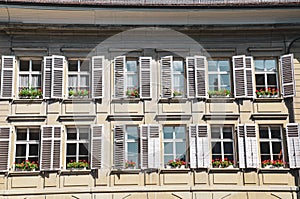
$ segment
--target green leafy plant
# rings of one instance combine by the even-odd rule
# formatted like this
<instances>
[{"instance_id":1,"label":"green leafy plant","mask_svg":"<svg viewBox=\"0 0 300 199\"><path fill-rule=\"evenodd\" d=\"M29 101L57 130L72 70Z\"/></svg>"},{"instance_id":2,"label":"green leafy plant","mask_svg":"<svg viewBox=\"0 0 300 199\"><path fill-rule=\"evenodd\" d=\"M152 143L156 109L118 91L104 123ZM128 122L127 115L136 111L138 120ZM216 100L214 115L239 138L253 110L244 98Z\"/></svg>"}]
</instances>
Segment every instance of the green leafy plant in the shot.
<instances>
[{"instance_id":1,"label":"green leafy plant","mask_svg":"<svg viewBox=\"0 0 300 199\"><path fill-rule=\"evenodd\" d=\"M213 168L217 168L221 167L222 168L226 168L234 164L233 161L229 160L227 159L229 158L224 158L224 160L219 160L221 159L217 158L212 160L212 164Z\"/></svg>"},{"instance_id":2,"label":"green leafy plant","mask_svg":"<svg viewBox=\"0 0 300 199\"><path fill-rule=\"evenodd\" d=\"M132 88L134 89L129 89L126 91L126 95L129 97L133 97L138 98L139 97L139 93L138 88Z\"/></svg>"},{"instance_id":3,"label":"green leafy plant","mask_svg":"<svg viewBox=\"0 0 300 199\"><path fill-rule=\"evenodd\" d=\"M22 98L42 98L42 91L41 89L27 88L21 88L19 92L19 97Z\"/></svg>"},{"instance_id":4,"label":"green leafy plant","mask_svg":"<svg viewBox=\"0 0 300 199\"><path fill-rule=\"evenodd\" d=\"M183 92L178 90L174 90L173 94L175 97L178 96L182 96L183 94Z\"/></svg>"},{"instance_id":5,"label":"green leafy plant","mask_svg":"<svg viewBox=\"0 0 300 199\"><path fill-rule=\"evenodd\" d=\"M15 168L18 169L25 171L31 171L37 169L38 169L38 162L26 160L20 163L15 163Z\"/></svg>"},{"instance_id":6,"label":"green leafy plant","mask_svg":"<svg viewBox=\"0 0 300 199\"><path fill-rule=\"evenodd\" d=\"M135 167L136 163L133 161L126 161L125 164L125 168L131 168Z\"/></svg>"},{"instance_id":7,"label":"green leafy plant","mask_svg":"<svg viewBox=\"0 0 300 199\"><path fill-rule=\"evenodd\" d=\"M222 96L227 97L225 96L230 96L231 92L230 91L226 89L221 89L223 90L218 90L214 91L216 90L212 91L208 91L208 95L211 97L216 96Z\"/></svg>"},{"instance_id":8,"label":"green leafy plant","mask_svg":"<svg viewBox=\"0 0 300 199\"><path fill-rule=\"evenodd\" d=\"M284 167L284 166L286 163L284 161L280 160L271 160L270 159L262 161L262 167L264 168L268 166L277 167Z\"/></svg>"},{"instance_id":9,"label":"green leafy plant","mask_svg":"<svg viewBox=\"0 0 300 199\"><path fill-rule=\"evenodd\" d=\"M89 91L87 89L75 90L74 91L73 89L69 91L69 97L85 96L88 96L89 95Z\"/></svg>"},{"instance_id":10,"label":"green leafy plant","mask_svg":"<svg viewBox=\"0 0 300 199\"><path fill-rule=\"evenodd\" d=\"M67 163L67 169L76 168L88 168L90 167L90 163L85 160L80 160L77 162L72 160L71 159L69 163Z\"/></svg>"},{"instance_id":11,"label":"green leafy plant","mask_svg":"<svg viewBox=\"0 0 300 199\"><path fill-rule=\"evenodd\" d=\"M178 158L174 160L170 160L168 161L168 165L172 167L173 168L181 167L182 165L186 165L186 162L182 160L181 160Z\"/></svg>"},{"instance_id":12,"label":"green leafy plant","mask_svg":"<svg viewBox=\"0 0 300 199\"><path fill-rule=\"evenodd\" d=\"M256 90L256 93L257 97L263 97L268 96L273 97L278 95L279 91L278 89L272 88L273 89L269 88L268 89L264 89Z\"/></svg>"}]
</instances>

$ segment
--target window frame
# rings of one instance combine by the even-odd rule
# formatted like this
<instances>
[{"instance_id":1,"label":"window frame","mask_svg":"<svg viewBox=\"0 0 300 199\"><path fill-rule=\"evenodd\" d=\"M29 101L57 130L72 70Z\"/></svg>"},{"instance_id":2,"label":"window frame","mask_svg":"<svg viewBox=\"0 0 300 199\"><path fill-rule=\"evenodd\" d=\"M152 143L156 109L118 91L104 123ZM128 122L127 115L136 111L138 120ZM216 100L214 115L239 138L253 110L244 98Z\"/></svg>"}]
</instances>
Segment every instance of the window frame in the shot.
<instances>
[{"instance_id":1,"label":"window frame","mask_svg":"<svg viewBox=\"0 0 300 199\"><path fill-rule=\"evenodd\" d=\"M137 143L137 148L138 150L136 156L137 154L137 160L135 168L140 168L140 164L141 160L140 159L140 155L139 155L141 150L140 141L140 129L138 125L130 124L124 126L125 136L124 140L125 148L124 146L125 154L124 152L125 161L134 161L129 159L128 158L129 154L128 147L128 143ZM137 138L135 139L128 139L128 135L127 128L129 127L135 127L137 131Z\"/></svg>"},{"instance_id":2,"label":"window frame","mask_svg":"<svg viewBox=\"0 0 300 199\"><path fill-rule=\"evenodd\" d=\"M228 87L230 88L230 92L232 92L232 85L233 87L232 79L233 75L232 74L232 63L230 58L224 57L222 57L218 58L212 58L207 60L207 81L208 91L216 91L225 90L221 87L226 85L221 84L221 75L225 75L228 74L229 76L229 83ZM218 62L223 61L227 61L229 65L229 71L220 71L220 68L218 63L217 66L217 71L209 71L209 63L210 61L214 61ZM217 75L218 81L218 89L216 90L210 90L210 86L209 82L210 78L209 79L210 75Z\"/></svg>"},{"instance_id":3,"label":"window frame","mask_svg":"<svg viewBox=\"0 0 300 199\"><path fill-rule=\"evenodd\" d=\"M187 94L187 79L186 64L185 59L180 57L173 57L172 70L172 81L173 95L175 98L174 93L174 92L178 90L175 89L175 77L176 75L180 75L182 78L182 75L184 79L183 84L183 88L181 95L177 95L176 97L180 97L182 98L186 96ZM183 72L179 72L174 70L174 62L178 62L179 60L182 64L182 66Z\"/></svg>"},{"instance_id":4,"label":"window frame","mask_svg":"<svg viewBox=\"0 0 300 199\"><path fill-rule=\"evenodd\" d=\"M40 162L41 146L41 129L38 127L33 126L31 127L16 127L15 136L15 142L14 146L15 148L14 157L14 161L17 163L16 159L22 159L25 157L23 156L17 156L17 146L18 144L23 145L25 144L26 146L25 151L26 149L25 160L23 161L28 160L29 160L30 157L37 158L38 162ZM38 146L38 155L36 156L30 156L29 153L30 145L32 145L33 144L37 144ZM30 140L30 130L33 129L37 129L39 132L39 139L37 140ZM26 129L26 140L18 140L18 130L21 129Z\"/></svg>"},{"instance_id":5,"label":"window frame","mask_svg":"<svg viewBox=\"0 0 300 199\"><path fill-rule=\"evenodd\" d=\"M67 158L68 158L71 156L67 154L67 145L70 144L76 144L76 149L75 160L72 160L78 162L80 159L79 149L80 149L79 145L82 144L88 144L88 150L87 148L88 153L87 157L88 161L86 162L90 162L91 158L90 156L91 148L91 133L90 126L86 126L82 125L84 126L67 126L66 129L65 147L65 167L67 167L68 161L67 163ZM68 130L70 129L75 129L76 131L76 139L68 140ZM80 130L78 129L87 129L88 131L88 139L84 139L80 140ZM75 155L71 155L72 158ZM85 154L84 158L86 156Z\"/></svg>"},{"instance_id":6,"label":"window frame","mask_svg":"<svg viewBox=\"0 0 300 199\"><path fill-rule=\"evenodd\" d=\"M18 92L20 92L21 88L26 88L30 89L31 88L38 89L42 89L43 87L43 60L38 58L20 58L18 64L18 82L17 80L18 88ZM30 85L32 81L32 76L35 75L39 75L40 77L40 86L38 87L33 87ZM21 87L20 82L20 76L22 75L28 75L28 87ZM29 70L27 71L21 71L21 62L24 61L28 61L29 63ZM39 61L40 63L40 71L33 71L32 68L32 62L35 61Z\"/></svg>"},{"instance_id":7,"label":"window frame","mask_svg":"<svg viewBox=\"0 0 300 199\"><path fill-rule=\"evenodd\" d=\"M132 90L137 89L138 92L140 92L140 76L139 78L140 70L140 66L139 59L135 57L127 57L126 55L125 60L125 66L124 71L125 81L124 79L125 87L125 96L128 97L127 92L128 90ZM131 75L136 75L137 84L136 88L134 85L133 88L129 88L128 83L128 78L129 80L128 76ZM128 71L127 64L128 61L135 61L136 63L136 69L138 69L134 72L135 71Z\"/></svg>"},{"instance_id":8,"label":"window frame","mask_svg":"<svg viewBox=\"0 0 300 199\"><path fill-rule=\"evenodd\" d=\"M226 155L232 155L230 154L225 154L224 149L224 142L231 143L232 143L232 147L233 165L236 165L236 160L237 156L235 150L236 152L236 143L234 127L233 125L223 125L214 124L210 125L210 141L211 153L211 157L212 161L214 159L213 156L214 156L212 144L214 142L220 142L221 144L221 154L214 154L217 155L221 155L221 160L224 161ZM230 127L231 129L231 131L232 139L228 138L222 138L224 137L224 133L223 128L225 127ZM220 134L220 138L212 138L212 128L216 128L215 127L217 128L218 126Z\"/></svg>"}]
</instances>

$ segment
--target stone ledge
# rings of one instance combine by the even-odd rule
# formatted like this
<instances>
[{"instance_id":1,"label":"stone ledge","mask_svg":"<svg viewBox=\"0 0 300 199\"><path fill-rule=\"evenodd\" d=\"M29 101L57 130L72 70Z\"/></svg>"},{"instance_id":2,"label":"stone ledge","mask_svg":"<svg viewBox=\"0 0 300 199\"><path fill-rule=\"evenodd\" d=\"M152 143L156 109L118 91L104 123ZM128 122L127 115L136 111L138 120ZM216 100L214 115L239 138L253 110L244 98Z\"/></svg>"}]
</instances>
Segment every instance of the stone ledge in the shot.
<instances>
[{"instance_id":1,"label":"stone ledge","mask_svg":"<svg viewBox=\"0 0 300 199\"><path fill-rule=\"evenodd\" d=\"M32 122L45 121L47 117L46 115L9 115L8 117L7 115L7 120L11 122L23 121Z\"/></svg>"},{"instance_id":2,"label":"stone ledge","mask_svg":"<svg viewBox=\"0 0 300 199\"><path fill-rule=\"evenodd\" d=\"M250 118L254 120L261 120L259 119L264 120L286 120L288 116L288 114L282 113L253 113Z\"/></svg>"},{"instance_id":3,"label":"stone ledge","mask_svg":"<svg viewBox=\"0 0 300 199\"><path fill-rule=\"evenodd\" d=\"M240 115L238 114L204 114L202 119L205 120L236 120L238 119Z\"/></svg>"},{"instance_id":4,"label":"stone ledge","mask_svg":"<svg viewBox=\"0 0 300 199\"><path fill-rule=\"evenodd\" d=\"M144 116L145 115L108 115L106 119L106 120L111 121L139 121L143 120Z\"/></svg>"}]
</instances>

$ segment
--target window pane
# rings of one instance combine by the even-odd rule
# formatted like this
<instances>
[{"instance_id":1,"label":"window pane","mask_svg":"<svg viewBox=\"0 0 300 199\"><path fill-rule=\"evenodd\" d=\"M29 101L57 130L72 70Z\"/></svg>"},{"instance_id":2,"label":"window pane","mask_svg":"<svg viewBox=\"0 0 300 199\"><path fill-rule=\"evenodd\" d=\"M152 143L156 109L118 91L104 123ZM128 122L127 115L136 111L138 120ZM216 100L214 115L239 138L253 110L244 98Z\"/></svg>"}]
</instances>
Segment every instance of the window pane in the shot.
<instances>
[{"instance_id":1,"label":"window pane","mask_svg":"<svg viewBox=\"0 0 300 199\"><path fill-rule=\"evenodd\" d=\"M67 155L76 155L76 144L74 143L71 144L70 142L68 145L67 143Z\"/></svg>"},{"instance_id":2,"label":"window pane","mask_svg":"<svg viewBox=\"0 0 300 199\"><path fill-rule=\"evenodd\" d=\"M41 75L32 75L31 83L31 87L36 89L41 87Z\"/></svg>"},{"instance_id":3,"label":"window pane","mask_svg":"<svg viewBox=\"0 0 300 199\"><path fill-rule=\"evenodd\" d=\"M79 155L88 155L88 144L86 143L79 143Z\"/></svg>"},{"instance_id":4,"label":"window pane","mask_svg":"<svg viewBox=\"0 0 300 199\"><path fill-rule=\"evenodd\" d=\"M68 78L68 86L72 88L73 89L77 89L77 85L78 87L77 82L77 78L78 80L77 75L69 75Z\"/></svg>"},{"instance_id":5,"label":"window pane","mask_svg":"<svg viewBox=\"0 0 300 199\"><path fill-rule=\"evenodd\" d=\"M164 145L164 154L173 154L173 144L170 142L165 142Z\"/></svg>"},{"instance_id":6,"label":"window pane","mask_svg":"<svg viewBox=\"0 0 300 199\"><path fill-rule=\"evenodd\" d=\"M21 60L20 63L20 71L29 71L29 65L30 61Z\"/></svg>"},{"instance_id":7,"label":"window pane","mask_svg":"<svg viewBox=\"0 0 300 199\"><path fill-rule=\"evenodd\" d=\"M173 71L176 72L184 72L183 61L173 61Z\"/></svg>"},{"instance_id":8,"label":"window pane","mask_svg":"<svg viewBox=\"0 0 300 199\"><path fill-rule=\"evenodd\" d=\"M29 156L38 156L38 144L30 144L29 147Z\"/></svg>"},{"instance_id":9,"label":"window pane","mask_svg":"<svg viewBox=\"0 0 300 199\"><path fill-rule=\"evenodd\" d=\"M223 127L223 138L230 139L232 139L232 128L230 127Z\"/></svg>"},{"instance_id":10,"label":"window pane","mask_svg":"<svg viewBox=\"0 0 300 199\"><path fill-rule=\"evenodd\" d=\"M271 138L276 138L281 139L281 128L279 127L271 127Z\"/></svg>"},{"instance_id":11,"label":"window pane","mask_svg":"<svg viewBox=\"0 0 300 199\"><path fill-rule=\"evenodd\" d=\"M137 72L137 62L135 61L127 61L126 63L128 73L129 72Z\"/></svg>"},{"instance_id":12,"label":"window pane","mask_svg":"<svg viewBox=\"0 0 300 199\"><path fill-rule=\"evenodd\" d=\"M259 130L260 138L269 138L268 129L268 127L259 127Z\"/></svg>"},{"instance_id":13,"label":"window pane","mask_svg":"<svg viewBox=\"0 0 300 199\"><path fill-rule=\"evenodd\" d=\"M226 158L231 161L234 161L234 159L233 155L224 155L224 160Z\"/></svg>"},{"instance_id":14,"label":"window pane","mask_svg":"<svg viewBox=\"0 0 300 199\"><path fill-rule=\"evenodd\" d=\"M164 139L173 139L173 127L169 126L165 126L163 127Z\"/></svg>"},{"instance_id":15,"label":"window pane","mask_svg":"<svg viewBox=\"0 0 300 199\"><path fill-rule=\"evenodd\" d=\"M38 129L30 129L29 136L29 140L39 140L40 130Z\"/></svg>"},{"instance_id":16,"label":"window pane","mask_svg":"<svg viewBox=\"0 0 300 199\"><path fill-rule=\"evenodd\" d=\"M215 154L221 154L221 143L219 142L213 142L211 143L212 145L212 153Z\"/></svg>"},{"instance_id":17,"label":"window pane","mask_svg":"<svg viewBox=\"0 0 300 199\"><path fill-rule=\"evenodd\" d=\"M210 90L218 90L218 76L217 75L209 74L209 82Z\"/></svg>"},{"instance_id":18,"label":"window pane","mask_svg":"<svg viewBox=\"0 0 300 199\"><path fill-rule=\"evenodd\" d=\"M255 75L256 79L256 85L259 86L263 86L264 88L265 84L265 76L262 74L257 74Z\"/></svg>"},{"instance_id":19,"label":"window pane","mask_svg":"<svg viewBox=\"0 0 300 199\"><path fill-rule=\"evenodd\" d=\"M264 71L264 60L255 60L254 63L255 67L255 71Z\"/></svg>"},{"instance_id":20,"label":"window pane","mask_svg":"<svg viewBox=\"0 0 300 199\"><path fill-rule=\"evenodd\" d=\"M222 158L222 156L220 155L212 155L212 159L215 159L213 160L217 159L221 160Z\"/></svg>"},{"instance_id":21,"label":"window pane","mask_svg":"<svg viewBox=\"0 0 300 199\"><path fill-rule=\"evenodd\" d=\"M32 71L41 71L41 61L39 60L32 60Z\"/></svg>"},{"instance_id":22,"label":"window pane","mask_svg":"<svg viewBox=\"0 0 300 199\"><path fill-rule=\"evenodd\" d=\"M68 70L71 71L78 71L78 61L76 60L69 60L68 65Z\"/></svg>"},{"instance_id":23,"label":"window pane","mask_svg":"<svg viewBox=\"0 0 300 199\"><path fill-rule=\"evenodd\" d=\"M260 145L260 149L262 154L270 154L270 152L269 143L267 142L261 142Z\"/></svg>"},{"instance_id":24,"label":"window pane","mask_svg":"<svg viewBox=\"0 0 300 199\"><path fill-rule=\"evenodd\" d=\"M180 155L185 153L186 149L185 142L176 142L176 154L180 154Z\"/></svg>"},{"instance_id":25,"label":"window pane","mask_svg":"<svg viewBox=\"0 0 300 199\"><path fill-rule=\"evenodd\" d=\"M219 61L219 65L220 71L229 71L230 70L229 61Z\"/></svg>"},{"instance_id":26,"label":"window pane","mask_svg":"<svg viewBox=\"0 0 300 199\"><path fill-rule=\"evenodd\" d=\"M276 67L277 63L276 65L276 60L265 60L265 67L267 71L276 71Z\"/></svg>"},{"instance_id":27,"label":"window pane","mask_svg":"<svg viewBox=\"0 0 300 199\"><path fill-rule=\"evenodd\" d=\"M261 155L261 161L268 160L272 159L271 158L271 156L269 155Z\"/></svg>"},{"instance_id":28,"label":"window pane","mask_svg":"<svg viewBox=\"0 0 300 199\"><path fill-rule=\"evenodd\" d=\"M178 139L185 139L185 127L181 126L177 126L176 128L175 126L175 138Z\"/></svg>"},{"instance_id":29,"label":"window pane","mask_svg":"<svg viewBox=\"0 0 300 199\"><path fill-rule=\"evenodd\" d=\"M217 67L217 61L211 61L213 60L209 61L208 62L208 71L217 71L218 70Z\"/></svg>"},{"instance_id":30,"label":"window pane","mask_svg":"<svg viewBox=\"0 0 300 199\"><path fill-rule=\"evenodd\" d=\"M67 139L70 140L76 140L77 138L77 130L74 128L69 128L67 131Z\"/></svg>"},{"instance_id":31,"label":"window pane","mask_svg":"<svg viewBox=\"0 0 300 199\"><path fill-rule=\"evenodd\" d=\"M164 164L167 164L169 162L167 161L174 160L173 155L164 155Z\"/></svg>"},{"instance_id":32,"label":"window pane","mask_svg":"<svg viewBox=\"0 0 300 199\"><path fill-rule=\"evenodd\" d=\"M27 129L17 129L17 140L27 140Z\"/></svg>"},{"instance_id":33,"label":"window pane","mask_svg":"<svg viewBox=\"0 0 300 199\"><path fill-rule=\"evenodd\" d=\"M128 154L138 154L138 143L136 142L128 142L127 144L128 150Z\"/></svg>"},{"instance_id":34,"label":"window pane","mask_svg":"<svg viewBox=\"0 0 300 199\"><path fill-rule=\"evenodd\" d=\"M26 144L16 144L16 156L26 156Z\"/></svg>"},{"instance_id":35,"label":"window pane","mask_svg":"<svg viewBox=\"0 0 300 199\"><path fill-rule=\"evenodd\" d=\"M220 128L218 127L212 127L211 130L211 138L213 138L220 139L221 137L220 132Z\"/></svg>"},{"instance_id":36,"label":"window pane","mask_svg":"<svg viewBox=\"0 0 300 199\"><path fill-rule=\"evenodd\" d=\"M185 79L183 74L174 74L173 78L174 77L173 81L174 89L174 90L178 91L182 93L184 90L184 83Z\"/></svg>"},{"instance_id":37,"label":"window pane","mask_svg":"<svg viewBox=\"0 0 300 199\"><path fill-rule=\"evenodd\" d=\"M220 75L221 79L222 80L220 80L222 85L229 85L230 83L230 78L229 74L223 74L225 75Z\"/></svg>"},{"instance_id":38,"label":"window pane","mask_svg":"<svg viewBox=\"0 0 300 199\"><path fill-rule=\"evenodd\" d=\"M136 126L127 126L126 129L127 135L127 139L137 139L138 137L138 130Z\"/></svg>"},{"instance_id":39,"label":"window pane","mask_svg":"<svg viewBox=\"0 0 300 199\"><path fill-rule=\"evenodd\" d=\"M277 85L276 74L269 74L267 75L267 79L268 87L270 85L271 86L275 86L276 88Z\"/></svg>"},{"instance_id":40,"label":"window pane","mask_svg":"<svg viewBox=\"0 0 300 199\"><path fill-rule=\"evenodd\" d=\"M127 74L127 89L133 89L138 87L138 78L137 74Z\"/></svg>"},{"instance_id":41,"label":"window pane","mask_svg":"<svg viewBox=\"0 0 300 199\"><path fill-rule=\"evenodd\" d=\"M19 87L21 88L25 88L23 87L28 88L29 88L29 75L20 75L19 78Z\"/></svg>"},{"instance_id":42,"label":"window pane","mask_svg":"<svg viewBox=\"0 0 300 199\"><path fill-rule=\"evenodd\" d=\"M233 143L231 142L225 142L223 143L224 147L224 153L227 154L233 154Z\"/></svg>"},{"instance_id":43,"label":"window pane","mask_svg":"<svg viewBox=\"0 0 300 199\"><path fill-rule=\"evenodd\" d=\"M84 71L88 72L89 70L89 61L87 60L81 60L80 63L81 64L80 67L80 71Z\"/></svg>"},{"instance_id":44,"label":"window pane","mask_svg":"<svg viewBox=\"0 0 300 199\"><path fill-rule=\"evenodd\" d=\"M85 88L88 87L89 87L89 76L87 75L80 75L80 86Z\"/></svg>"},{"instance_id":45,"label":"window pane","mask_svg":"<svg viewBox=\"0 0 300 199\"><path fill-rule=\"evenodd\" d=\"M273 154L282 154L282 149L281 142L273 142L272 145Z\"/></svg>"}]
</instances>

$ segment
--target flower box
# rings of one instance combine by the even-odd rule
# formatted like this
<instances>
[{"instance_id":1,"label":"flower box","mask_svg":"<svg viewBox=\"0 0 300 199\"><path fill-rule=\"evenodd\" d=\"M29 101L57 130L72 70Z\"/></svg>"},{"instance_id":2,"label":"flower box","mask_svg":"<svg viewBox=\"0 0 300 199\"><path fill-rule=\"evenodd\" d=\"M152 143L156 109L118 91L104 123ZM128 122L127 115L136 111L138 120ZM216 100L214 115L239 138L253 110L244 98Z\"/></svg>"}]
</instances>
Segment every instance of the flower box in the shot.
<instances>
[{"instance_id":1,"label":"flower box","mask_svg":"<svg viewBox=\"0 0 300 199\"><path fill-rule=\"evenodd\" d=\"M256 94L258 98L275 98L279 97L279 90L274 88L270 89L272 88L267 88L269 89L264 89L256 90Z\"/></svg>"},{"instance_id":2,"label":"flower box","mask_svg":"<svg viewBox=\"0 0 300 199\"><path fill-rule=\"evenodd\" d=\"M209 97L212 98L229 98L231 94L229 90L223 89L224 90L209 91L208 92Z\"/></svg>"},{"instance_id":3,"label":"flower box","mask_svg":"<svg viewBox=\"0 0 300 199\"><path fill-rule=\"evenodd\" d=\"M15 171L34 171L38 169L38 162L26 160L20 163L15 163L14 166Z\"/></svg>"},{"instance_id":4,"label":"flower box","mask_svg":"<svg viewBox=\"0 0 300 199\"><path fill-rule=\"evenodd\" d=\"M128 89L126 92L126 96L129 98L138 98L139 96L139 92L137 88L132 88L134 89Z\"/></svg>"},{"instance_id":5,"label":"flower box","mask_svg":"<svg viewBox=\"0 0 300 199\"><path fill-rule=\"evenodd\" d=\"M234 168L233 164L234 165L233 161L229 160L226 158L223 159L225 160L221 160L217 158L215 159L213 159L212 162L212 167L215 168Z\"/></svg>"},{"instance_id":6,"label":"flower box","mask_svg":"<svg viewBox=\"0 0 300 199\"><path fill-rule=\"evenodd\" d=\"M89 169L90 163L85 160L80 160L77 162L72 160L68 163L67 164L67 169L72 170L86 170L88 167Z\"/></svg>"},{"instance_id":7,"label":"flower box","mask_svg":"<svg viewBox=\"0 0 300 199\"><path fill-rule=\"evenodd\" d=\"M26 88L22 88L21 90L20 88L19 94L19 98L22 99L38 99L42 98L42 90L40 89Z\"/></svg>"},{"instance_id":8,"label":"flower box","mask_svg":"<svg viewBox=\"0 0 300 199\"><path fill-rule=\"evenodd\" d=\"M128 169L136 169L136 163L133 161L126 161L125 164L125 168Z\"/></svg>"},{"instance_id":9,"label":"flower box","mask_svg":"<svg viewBox=\"0 0 300 199\"><path fill-rule=\"evenodd\" d=\"M80 90L70 90L69 93L69 98L88 98L89 94L89 91L87 89L84 89Z\"/></svg>"},{"instance_id":10,"label":"flower box","mask_svg":"<svg viewBox=\"0 0 300 199\"><path fill-rule=\"evenodd\" d=\"M262 162L262 167L267 169L280 168L284 168L284 166L286 163L281 160L265 160L263 161Z\"/></svg>"},{"instance_id":11,"label":"flower box","mask_svg":"<svg viewBox=\"0 0 300 199\"><path fill-rule=\"evenodd\" d=\"M169 160L167 166L166 164L166 168L175 169L185 169L186 162L177 158L178 159L173 160Z\"/></svg>"}]
</instances>

